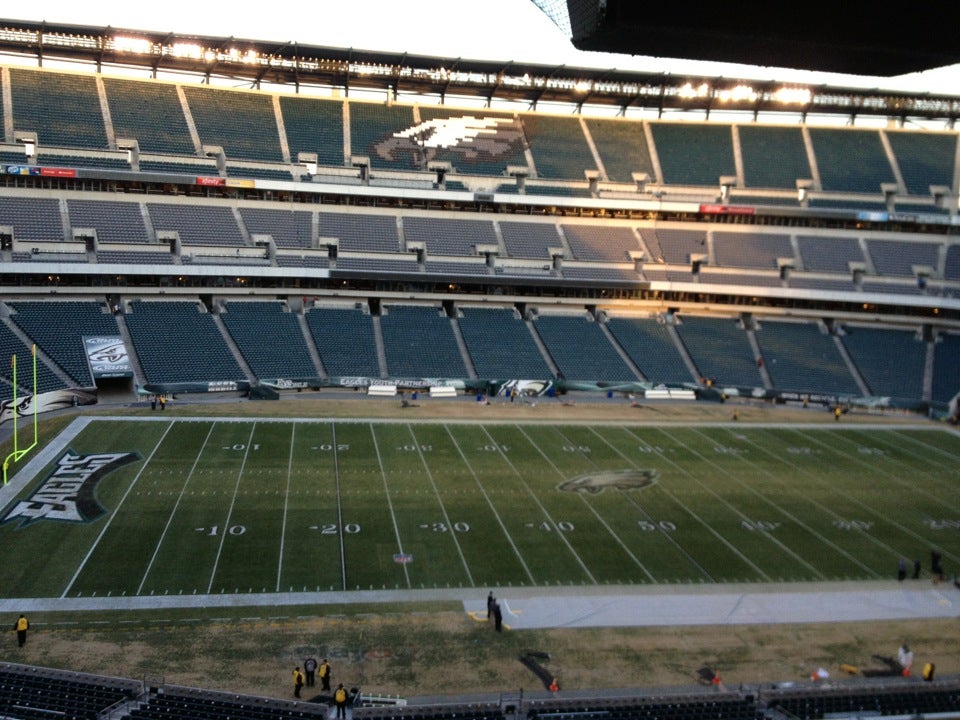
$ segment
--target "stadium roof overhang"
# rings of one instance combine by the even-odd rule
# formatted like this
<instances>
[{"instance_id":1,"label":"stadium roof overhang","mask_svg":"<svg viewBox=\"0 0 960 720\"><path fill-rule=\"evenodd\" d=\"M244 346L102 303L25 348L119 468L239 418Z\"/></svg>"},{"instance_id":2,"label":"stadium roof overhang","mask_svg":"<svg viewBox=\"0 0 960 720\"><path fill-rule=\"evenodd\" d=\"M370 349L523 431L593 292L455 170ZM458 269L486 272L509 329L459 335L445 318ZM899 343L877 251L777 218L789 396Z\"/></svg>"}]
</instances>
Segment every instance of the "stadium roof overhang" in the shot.
<instances>
[{"instance_id":1,"label":"stadium roof overhang","mask_svg":"<svg viewBox=\"0 0 960 720\"><path fill-rule=\"evenodd\" d=\"M403 95L481 98L490 106L495 100L523 103L532 107L549 103L616 107L624 115L630 107L658 111L723 111L880 116L889 118L943 120L952 126L960 114L960 96L923 94L737 79L524 63L509 61L491 61L268 42L230 37L186 35L114 28L0 20L0 54L36 57L38 64L54 60L141 70L154 76L166 73L192 74L208 79L215 77L259 87L265 84L290 87L293 93L304 87L335 87L348 96L354 90L376 91L392 97Z\"/></svg>"},{"instance_id":2,"label":"stadium roof overhang","mask_svg":"<svg viewBox=\"0 0 960 720\"><path fill-rule=\"evenodd\" d=\"M757 3L709 6L685 3L645 3L634 0L567 0L573 45L581 50L790 68L857 75L889 77L960 63L960 47L956 40L956 14L953 10L918 9L859 2L846 3L842 9L816 4L799 3L770 5Z\"/></svg>"}]
</instances>

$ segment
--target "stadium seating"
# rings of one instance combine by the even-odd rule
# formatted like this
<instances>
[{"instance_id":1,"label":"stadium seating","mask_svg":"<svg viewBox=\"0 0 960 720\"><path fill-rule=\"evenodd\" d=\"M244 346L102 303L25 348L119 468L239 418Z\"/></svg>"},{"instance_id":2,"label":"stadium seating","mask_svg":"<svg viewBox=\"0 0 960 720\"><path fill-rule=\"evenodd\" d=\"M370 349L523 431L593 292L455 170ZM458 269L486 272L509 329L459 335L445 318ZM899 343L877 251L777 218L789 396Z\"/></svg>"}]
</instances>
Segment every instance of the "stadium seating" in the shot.
<instances>
[{"instance_id":1,"label":"stadium seating","mask_svg":"<svg viewBox=\"0 0 960 720\"><path fill-rule=\"evenodd\" d=\"M103 303L94 301L62 301L56 302L42 301L20 302L8 303L13 311L12 320L28 336L81 387L92 387L93 383L83 342L84 336L118 335L118 328L116 320Z\"/></svg>"},{"instance_id":2,"label":"stadium seating","mask_svg":"<svg viewBox=\"0 0 960 720\"><path fill-rule=\"evenodd\" d=\"M525 322L513 308L477 307L462 307L458 321L463 338L478 377L484 379L552 379L553 374L533 339Z\"/></svg>"},{"instance_id":3,"label":"stadium seating","mask_svg":"<svg viewBox=\"0 0 960 720\"><path fill-rule=\"evenodd\" d=\"M375 332L371 316L362 308L350 306L315 306L306 311L307 323L325 369L330 377L353 376L377 378L381 376Z\"/></svg>"},{"instance_id":4,"label":"stadium seating","mask_svg":"<svg viewBox=\"0 0 960 720\"><path fill-rule=\"evenodd\" d=\"M734 319L684 315L677 331L701 376L714 384L747 387L763 387L762 379L746 333Z\"/></svg>"},{"instance_id":5,"label":"stadium seating","mask_svg":"<svg viewBox=\"0 0 960 720\"><path fill-rule=\"evenodd\" d=\"M670 334L669 329L662 319L650 318L620 317L611 314L607 324L611 333L649 382L656 384L682 384L696 381L687 368L683 356Z\"/></svg>"},{"instance_id":6,"label":"stadium seating","mask_svg":"<svg viewBox=\"0 0 960 720\"><path fill-rule=\"evenodd\" d=\"M391 377L404 378L464 378L468 376L449 318L437 306L405 305L386 305L380 319L388 372Z\"/></svg>"},{"instance_id":7,"label":"stadium seating","mask_svg":"<svg viewBox=\"0 0 960 720\"><path fill-rule=\"evenodd\" d=\"M214 323L213 316L201 310L197 302L185 301L151 301L133 300L130 304L131 313L126 314L125 321L147 383L173 383L225 381L243 381L247 379L228 347L222 334Z\"/></svg>"},{"instance_id":8,"label":"stadium seating","mask_svg":"<svg viewBox=\"0 0 960 720\"><path fill-rule=\"evenodd\" d=\"M534 325L558 370L558 377L570 380L599 381L614 381L637 380L637 376L619 354L602 329L600 323L584 313L573 315L559 315L543 314L536 318Z\"/></svg>"},{"instance_id":9,"label":"stadium seating","mask_svg":"<svg viewBox=\"0 0 960 720\"><path fill-rule=\"evenodd\" d=\"M856 326L848 324L842 340L872 395L922 398L926 345L917 338L915 331L865 326Z\"/></svg>"},{"instance_id":10,"label":"stadium seating","mask_svg":"<svg viewBox=\"0 0 960 720\"><path fill-rule=\"evenodd\" d=\"M842 396L857 396L860 391L832 335L827 334L815 323L765 320L755 336L773 386L779 390L806 393L824 393Z\"/></svg>"},{"instance_id":11,"label":"stadium seating","mask_svg":"<svg viewBox=\"0 0 960 720\"><path fill-rule=\"evenodd\" d=\"M320 374L313 362L296 314L289 312L280 301L232 301L226 303L221 318L248 365L258 379L289 378L315 378Z\"/></svg>"}]
</instances>

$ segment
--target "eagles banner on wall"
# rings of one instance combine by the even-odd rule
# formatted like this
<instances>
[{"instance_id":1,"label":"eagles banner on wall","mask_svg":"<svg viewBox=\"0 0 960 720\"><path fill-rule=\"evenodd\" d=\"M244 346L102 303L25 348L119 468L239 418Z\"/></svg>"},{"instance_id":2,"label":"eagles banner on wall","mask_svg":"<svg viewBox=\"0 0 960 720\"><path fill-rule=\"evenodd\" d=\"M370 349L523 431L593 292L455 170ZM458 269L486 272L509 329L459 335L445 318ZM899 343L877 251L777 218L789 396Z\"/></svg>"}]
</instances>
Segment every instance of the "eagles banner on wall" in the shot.
<instances>
[{"instance_id":1,"label":"eagles banner on wall","mask_svg":"<svg viewBox=\"0 0 960 720\"><path fill-rule=\"evenodd\" d=\"M84 336L83 340L85 353L94 379L108 378L134 377L133 369L124 342L120 336Z\"/></svg>"},{"instance_id":2,"label":"eagles banner on wall","mask_svg":"<svg viewBox=\"0 0 960 720\"><path fill-rule=\"evenodd\" d=\"M80 405L89 405L97 403L97 394L95 389L68 388L44 393L37 395L27 395L13 399L9 399L0 403L0 424L12 420L15 413L19 418L30 417L35 413L44 413L63 408ZM36 410L34 406L35 398L37 403Z\"/></svg>"}]
</instances>

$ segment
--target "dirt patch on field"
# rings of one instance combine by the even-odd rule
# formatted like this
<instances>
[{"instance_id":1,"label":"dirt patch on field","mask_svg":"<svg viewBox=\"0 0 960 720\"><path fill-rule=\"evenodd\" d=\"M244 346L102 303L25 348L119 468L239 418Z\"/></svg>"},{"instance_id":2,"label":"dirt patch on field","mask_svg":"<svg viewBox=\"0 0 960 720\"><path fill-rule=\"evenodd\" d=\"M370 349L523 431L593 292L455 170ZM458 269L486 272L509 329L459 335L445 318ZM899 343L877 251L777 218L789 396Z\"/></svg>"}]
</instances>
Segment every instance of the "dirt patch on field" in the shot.
<instances>
[{"instance_id":1,"label":"dirt patch on field","mask_svg":"<svg viewBox=\"0 0 960 720\"><path fill-rule=\"evenodd\" d=\"M724 403L683 401L634 401L619 397L609 399L595 395L526 399L513 402L498 397L483 405L468 397L434 399L422 395L414 402L408 394L405 408L399 399L373 398L341 391L319 391L294 394L275 401L253 401L238 399L215 401L202 397L170 401L165 412L169 415L310 418L367 418L417 421L424 420L441 420L475 422L521 422L700 423L733 422L752 423L830 423L837 424L869 422L878 423L927 423L931 421L912 413L890 410L851 410L835 420L832 412L824 406L777 405L743 398L731 399ZM92 413L113 414L158 415L159 410L151 411L147 402L129 406L102 407Z\"/></svg>"},{"instance_id":2,"label":"dirt patch on field","mask_svg":"<svg viewBox=\"0 0 960 720\"><path fill-rule=\"evenodd\" d=\"M542 663L566 690L620 687L665 687L701 683L700 669L706 667L720 671L726 685L808 680L814 670L823 666L835 677L847 677L839 666L846 663L867 670L885 667L874 655L895 656L898 645L907 640L915 651L917 667L934 660L941 676L960 672L956 643L956 619L828 624L699 627L568 629L497 632L459 611L418 612L413 607L410 612L368 613L361 616L293 617L281 620L178 623L143 622L123 627L113 622L64 629L35 622L26 648L18 651L11 636L7 660L121 677L160 676L167 683L279 698L292 697L291 671L309 655L331 659L334 681L369 692L411 696L543 690L540 679L518 659L530 651L550 655ZM319 686L305 691L305 698L319 692Z\"/></svg>"}]
</instances>

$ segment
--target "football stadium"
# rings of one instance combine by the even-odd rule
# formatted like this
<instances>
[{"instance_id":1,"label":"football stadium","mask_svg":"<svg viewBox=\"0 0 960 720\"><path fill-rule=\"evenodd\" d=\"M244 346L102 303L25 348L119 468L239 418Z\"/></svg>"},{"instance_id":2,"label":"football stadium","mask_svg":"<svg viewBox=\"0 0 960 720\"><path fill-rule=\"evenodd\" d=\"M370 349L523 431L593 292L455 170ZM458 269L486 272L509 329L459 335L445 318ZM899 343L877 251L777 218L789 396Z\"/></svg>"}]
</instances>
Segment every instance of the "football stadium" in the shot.
<instances>
[{"instance_id":1,"label":"football stadium","mask_svg":"<svg viewBox=\"0 0 960 720\"><path fill-rule=\"evenodd\" d=\"M0 717L21 720L167 720L360 718L417 720L785 720L858 717L960 718L960 654L956 653L960 559L960 96L444 57L72 24L0 20L0 541L0 619L10 629L0 667ZM727 31L705 24L673 36L666 17L638 17L629 3L569 2L574 43L619 50L645 20L678 56L723 59ZM908 28L814 57L828 69L899 74L955 59L936 48L897 46L915 39ZM734 59L795 61L825 48L781 38ZM333 662L333 688L291 679L308 660Z\"/></svg>"}]
</instances>

